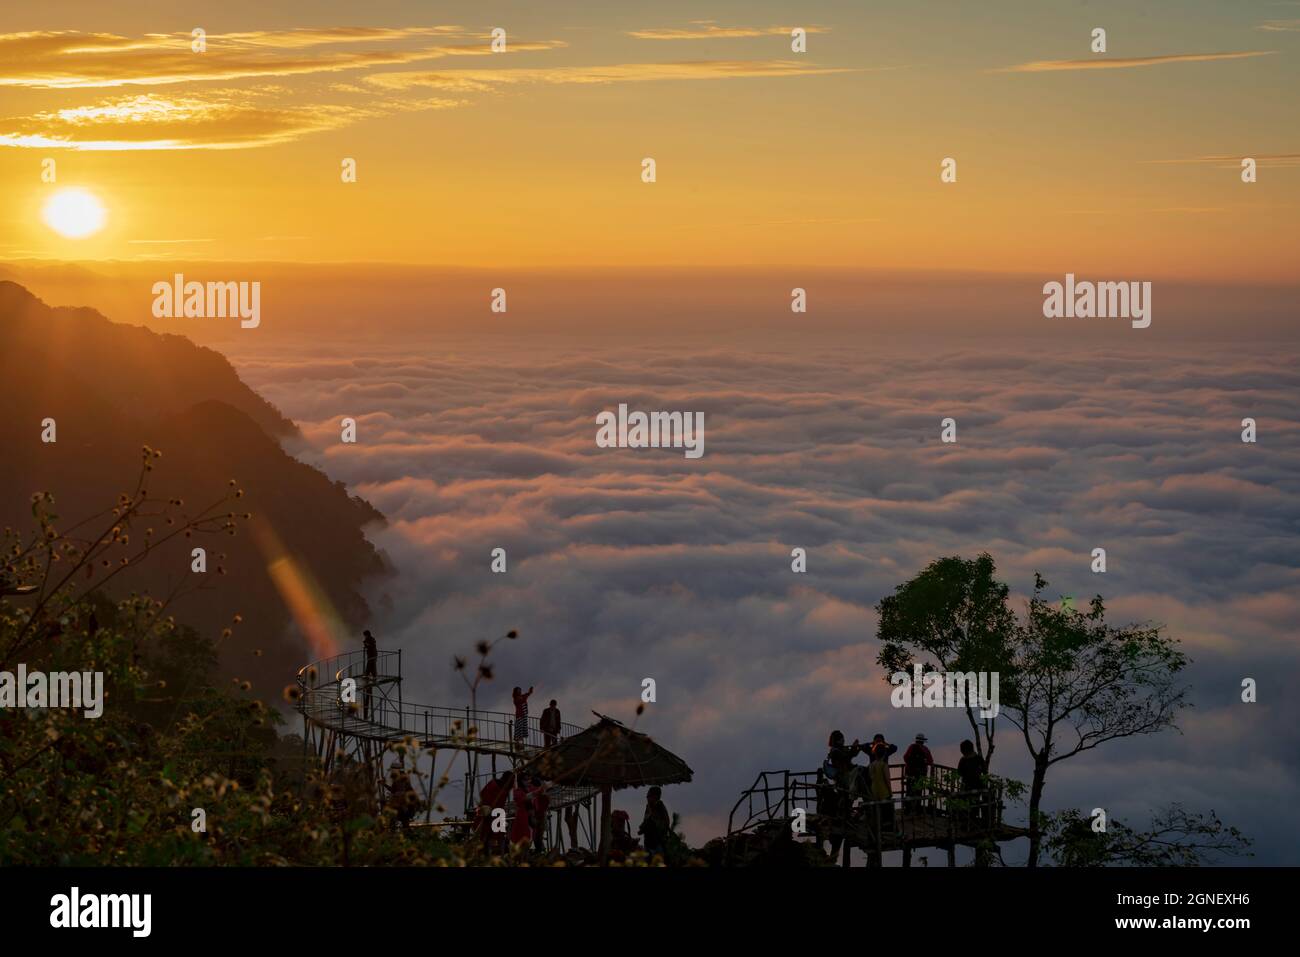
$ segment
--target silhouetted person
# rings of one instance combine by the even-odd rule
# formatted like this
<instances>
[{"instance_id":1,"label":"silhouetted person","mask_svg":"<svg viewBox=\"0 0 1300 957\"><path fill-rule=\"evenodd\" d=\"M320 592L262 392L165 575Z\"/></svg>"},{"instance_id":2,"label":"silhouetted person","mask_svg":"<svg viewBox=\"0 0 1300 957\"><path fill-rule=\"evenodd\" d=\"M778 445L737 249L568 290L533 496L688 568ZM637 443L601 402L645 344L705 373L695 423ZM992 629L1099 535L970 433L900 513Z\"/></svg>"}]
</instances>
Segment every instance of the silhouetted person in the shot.
<instances>
[{"instance_id":1,"label":"silhouetted person","mask_svg":"<svg viewBox=\"0 0 1300 957\"><path fill-rule=\"evenodd\" d=\"M932 755L926 745L927 737L923 734L918 734L913 744L909 745L903 756L906 784L906 792L909 797L919 797L923 789L923 783L928 776L934 763ZM916 807L919 811L919 801Z\"/></svg>"},{"instance_id":2,"label":"silhouetted person","mask_svg":"<svg viewBox=\"0 0 1300 957\"><path fill-rule=\"evenodd\" d=\"M526 743L528 736L528 699L535 689L531 686L525 694L520 687L516 686L512 692L512 696L515 712L514 732L513 736L516 747L522 742Z\"/></svg>"},{"instance_id":3,"label":"silhouetted person","mask_svg":"<svg viewBox=\"0 0 1300 957\"><path fill-rule=\"evenodd\" d=\"M575 805L571 805L563 810L564 822L569 835L570 843L570 849L577 849L579 842L578 834L579 814L577 807Z\"/></svg>"},{"instance_id":4,"label":"silhouetted person","mask_svg":"<svg viewBox=\"0 0 1300 957\"><path fill-rule=\"evenodd\" d=\"M536 852L544 852L547 820L550 805L549 788L540 778L536 776L532 778L529 792L532 808L533 845Z\"/></svg>"},{"instance_id":5,"label":"silhouetted person","mask_svg":"<svg viewBox=\"0 0 1300 957\"><path fill-rule=\"evenodd\" d=\"M882 830L892 830L894 825L894 808L892 798L892 786L889 774L889 757L897 751L897 746L886 742L883 734L876 734L870 747L871 762L868 768L872 800L884 803L879 806Z\"/></svg>"},{"instance_id":6,"label":"silhouetted person","mask_svg":"<svg viewBox=\"0 0 1300 957\"><path fill-rule=\"evenodd\" d=\"M661 797L662 789L655 785L648 790L645 814L638 832L643 836L646 853L652 857L657 854L667 859L667 840L671 830L671 817Z\"/></svg>"},{"instance_id":7,"label":"silhouetted person","mask_svg":"<svg viewBox=\"0 0 1300 957\"><path fill-rule=\"evenodd\" d=\"M525 785L524 780L519 778L513 790L513 799L515 807L515 813L510 832L510 842L513 847L526 850L532 843L533 839L532 824L532 817L533 807L529 789Z\"/></svg>"},{"instance_id":8,"label":"silhouetted person","mask_svg":"<svg viewBox=\"0 0 1300 957\"><path fill-rule=\"evenodd\" d=\"M610 852L616 860L621 860L638 846L637 840L632 836L630 828L630 816L628 812L622 809L616 809L611 812L610 825L611 830L610 843Z\"/></svg>"},{"instance_id":9,"label":"silhouetted person","mask_svg":"<svg viewBox=\"0 0 1300 957\"><path fill-rule=\"evenodd\" d=\"M986 799L984 793L985 787L984 779L985 767L983 759L976 753L973 743L968 739L962 741L960 745L962 756L959 761L957 769L961 782L964 800L972 806L981 806ZM981 810L979 816L982 820L985 811Z\"/></svg>"},{"instance_id":10,"label":"silhouetted person","mask_svg":"<svg viewBox=\"0 0 1300 957\"><path fill-rule=\"evenodd\" d=\"M849 778L853 769L852 759L864 750L856 738L850 747L845 745L845 736L842 731L836 730L831 733L828 742L829 751L824 766L828 778L841 788L850 788Z\"/></svg>"},{"instance_id":11,"label":"silhouetted person","mask_svg":"<svg viewBox=\"0 0 1300 957\"><path fill-rule=\"evenodd\" d=\"M828 739L829 750L823 765L823 772L829 784L819 792L819 817L826 817L830 822L828 835L833 859L837 856L843 839L842 827L854 800L853 790L856 767L851 761L863 750L856 738L850 747L845 745L845 736L841 730L833 730ZM819 834L819 848L822 839Z\"/></svg>"},{"instance_id":12,"label":"silhouetted person","mask_svg":"<svg viewBox=\"0 0 1300 957\"><path fill-rule=\"evenodd\" d=\"M484 851L490 853L505 840L505 836L493 830L494 810L504 807L514 786L514 774L510 771L506 771L496 778L490 780L483 787L480 793L480 803L477 809L478 816L475 829L484 842Z\"/></svg>"},{"instance_id":13,"label":"silhouetted person","mask_svg":"<svg viewBox=\"0 0 1300 957\"><path fill-rule=\"evenodd\" d=\"M407 828L417 808L418 800L403 761L398 761L390 770L390 799L399 823L403 828Z\"/></svg>"},{"instance_id":14,"label":"silhouetted person","mask_svg":"<svg viewBox=\"0 0 1300 957\"><path fill-rule=\"evenodd\" d=\"M542 713L539 724L544 738L544 746L550 747L558 743L561 727L561 715L556 700L552 699L547 707Z\"/></svg>"},{"instance_id":15,"label":"silhouetted person","mask_svg":"<svg viewBox=\"0 0 1300 957\"><path fill-rule=\"evenodd\" d=\"M377 643L369 630L364 630L363 635L365 692L364 693L364 717L368 720L370 716L372 703L372 690L377 677Z\"/></svg>"}]
</instances>

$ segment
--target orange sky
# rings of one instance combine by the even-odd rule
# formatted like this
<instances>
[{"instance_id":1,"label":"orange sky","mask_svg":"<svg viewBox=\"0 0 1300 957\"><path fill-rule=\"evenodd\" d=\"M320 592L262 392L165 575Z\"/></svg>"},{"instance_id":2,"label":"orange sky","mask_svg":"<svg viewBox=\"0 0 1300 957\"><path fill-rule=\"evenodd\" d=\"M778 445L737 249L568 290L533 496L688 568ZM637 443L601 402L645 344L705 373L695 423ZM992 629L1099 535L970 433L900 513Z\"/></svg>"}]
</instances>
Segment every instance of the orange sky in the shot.
<instances>
[{"instance_id":1,"label":"orange sky","mask_svg":"<svg viewBox=\"0 0 1300 957\"><path fill-rule=\"evenodd\" d=\"M0 27L0 259L361 262L382 261L475 266L806 265L1031 272L1104 271L1137 276L1293 280L1300 257L1300 155L1292 96L1300 76L1300 4L1197 2L1150 3L1140 14L1115 1L1068 8L1024 1L989 4L716 4L705 23L697 5L670 3L644 9L563 3L542 10L464 4L432 12L418 3L316 4L291 14L244 3L170 5L166 13L117 12L89 2L5 12ZM63 239L42 221L41 210L54 190L85 186L107 207L107 226L89 239ZM1258 159L1258 183L1241 183L1240 157ZM940 183L940 161L957 159L957 183ZM1091 30L1107 29L1107 53L1090 53ZM790 50L793 26L808 30L806 54ZM342 159L357 160L357 183L341 182ZM495 26L507 30L505 54L488 47ZM657 183L641 182L642 158L657 162ZM207 50L190 49L195 25L205 25ZM57 183L41 181L45 159L56 161Z\"/></svg>"}]
</instances>

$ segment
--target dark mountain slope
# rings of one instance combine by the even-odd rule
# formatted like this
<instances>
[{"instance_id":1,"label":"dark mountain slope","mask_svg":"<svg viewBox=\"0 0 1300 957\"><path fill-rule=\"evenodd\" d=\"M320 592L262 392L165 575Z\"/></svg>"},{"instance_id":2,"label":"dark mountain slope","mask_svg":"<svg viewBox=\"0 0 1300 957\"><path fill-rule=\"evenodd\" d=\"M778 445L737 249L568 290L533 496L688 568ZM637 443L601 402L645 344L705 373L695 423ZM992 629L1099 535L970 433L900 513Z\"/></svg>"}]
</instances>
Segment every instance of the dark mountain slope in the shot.
<instances>
[{"instance_id":1,"label":"dark mountain slope","mask_svg":"<svg viewBox=\"0 0 1300 957\"><path fill-rule=\"evenodd\" d=\"M253 680L261 694L274 694L311 653L291 624L287 604L267 568L275 558L287 555L350 629L359 628L369 612L358 587L366 576L382 573L385 564L362 533L365 524L383 520L377 510L316 469L288 456L268 431L291 434L295 427L241 382L223 357L178 337L112 323L90 310L51 310L12 284L0 282L0 523L24 530L31 527L30 498L35 491L52 491L63 525L111 507L118 493L133 489L140 470L140 448L147 444L163 452L149 478L154 498L180 497L186 504L175 512L192 514L226 495L231 477L246 491L235 507L254 516L235 536L211 535L161 545L139 568L122 573L110 587L117 595L135 589L163 598L181 584L188 591L173 604L173 615L216 639L236 612L245 623L219 645L224 673ZM197 544L208 549L210 573L199 590L190 588L201 579L190 571L190 549ZM57 443L41 442L41 421L48 416L57 421Z\"/></svg>"},{"instance_id":2,"label":"dark mountain slope","mask_svg":"<svg viewBox=\"0 0 1300 957\"><path fill-rule=\"evenodd\" d=\"M181 335L156 333L143 327L114 323L92 309L50 308L18 284L0 280L0 320L3 324L3 349L41 369L56 364L75 370L80 380L115 405L142 419L170 414L197 401L216 398L244 412L271 436L296 435L296 427L269 403L242 382L226 358L210 348L197 346Z\"/></svg>"}]
</instances>

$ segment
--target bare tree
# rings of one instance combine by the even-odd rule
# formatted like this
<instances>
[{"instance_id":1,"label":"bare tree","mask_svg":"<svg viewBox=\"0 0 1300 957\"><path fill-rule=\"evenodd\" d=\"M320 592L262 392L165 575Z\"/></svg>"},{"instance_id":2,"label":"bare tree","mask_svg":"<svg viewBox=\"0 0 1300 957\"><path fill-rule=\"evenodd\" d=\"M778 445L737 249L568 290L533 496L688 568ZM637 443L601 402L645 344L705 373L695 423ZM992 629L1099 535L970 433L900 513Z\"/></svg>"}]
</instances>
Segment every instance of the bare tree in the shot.
<instances>
[{"instance_id":1,"label":"bare tree","mask_svg":"<svg viewBox=\"0 0 1300 957\"><path fill-rule=\"evenodd\" d=\"M1008 680L1002 682L1001 706L1008 719L1019 728L1034 765L1029 804L1030 844L1028 866L1036 866L1041 852L1045 821L1040 809L1048 770L1057 763L1114 740L1159 732L1175 726L1177 714L1186 704L1186 687L1180 684L1180 674L1189 661L1179 649L1177 641L1162 634L1158 626L1132 625L1117 628L1106 623L1102 596L1094 597L1088 611L1049 605L1041 595L1048 582L1035 573L1035 588L1024 625L1016 630Z\"/></svg>"},{"instance_id":2,"label":"bare tree","mask_svg":"<svg viewBox=\"0 0 1300 957\"><path fill-rule=\"evenodd\" d=\"M1253 842L1235 827L1224 824L1212 809L1207 815L1193 812L1175 803L1156 812L1147 828L1138 830L1112 818L1103 830L1098 830L1076 809L1068 809L1051 816L1044 826L1044 850L1059 865L1072 867L1105 866L1186 867L1217 863L1224 857L1252 856L1249 848Z\"/></svg>"}]
</instances>

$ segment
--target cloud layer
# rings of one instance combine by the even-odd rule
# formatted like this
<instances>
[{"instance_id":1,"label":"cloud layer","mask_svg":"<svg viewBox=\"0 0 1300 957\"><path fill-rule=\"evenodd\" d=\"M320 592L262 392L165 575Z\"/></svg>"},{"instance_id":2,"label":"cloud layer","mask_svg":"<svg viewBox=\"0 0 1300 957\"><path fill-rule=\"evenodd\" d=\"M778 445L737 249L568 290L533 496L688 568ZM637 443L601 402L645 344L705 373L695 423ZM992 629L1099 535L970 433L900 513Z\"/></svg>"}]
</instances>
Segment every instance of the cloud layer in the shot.
<instances>
[{"instance_id":1,"label":"cloud layer","mask_svg":"<svg viewBox=\"0 0 1300 957\"><path fill-rule=\"evenodd\" d=\"M1300 708L1278 677L1296 673L1300 577L1294 540L1300 517L1300 433L1294 402L1300 366L1291 356L1000 349L956 352L800 347L781 353L621 348L462 347L445 343L390 354L358 345L306 355L249 342L235 359L246 380L304 427L309 457L377 505L392 521L378 539L402 573L379 599L381 644L404 647L413 700L461 701L448 662L478 640L518 627L523 639L504 646L486 706L506 708L510 685L536 683L540 699L558 698L567 720L582 723L592 708L631 721L643 677L656 678L659 698L640 723L695 767L696 783L668 794L696 842L724 831L730 805L761 769L816 767L831 727L861 738L880 731L901 742L924 730L940 762L955 763L965 719L945 712L895 713L876 665L874 603L936 556L990 550L1020 599L1039 569L1062 595L1104 594L1116 620L1157 620L1188 645L1195 709L1178 733L1125 742L1063 764L1049 783L1049 805L1102 806L1135 822L1169 799L1213 809L1261 839L1260 860L1290 861L1300 827L1259 810L1300 800L1300 779L1281 756L1298 752ZM705 412L706 454L694 462L675 450L598 449L594 416L622 402L633 408ZM1004 726L999 770L1028 779L1022 749ZM340 445L337 421L346 414L359 422L359 444ZM1240 681L1260 680L1260 705L1240 704ZM1239 441L1245 415L1260 422L1259 445ZM957 419L959 443L939 442L940 418ZM1089 572L1090 550L1108 549L1107 575ZM490 550L507 549L509 573L489 572ZM808 549L808 574L791 572L790 551Z\"/></svg>"}]
</instances>

